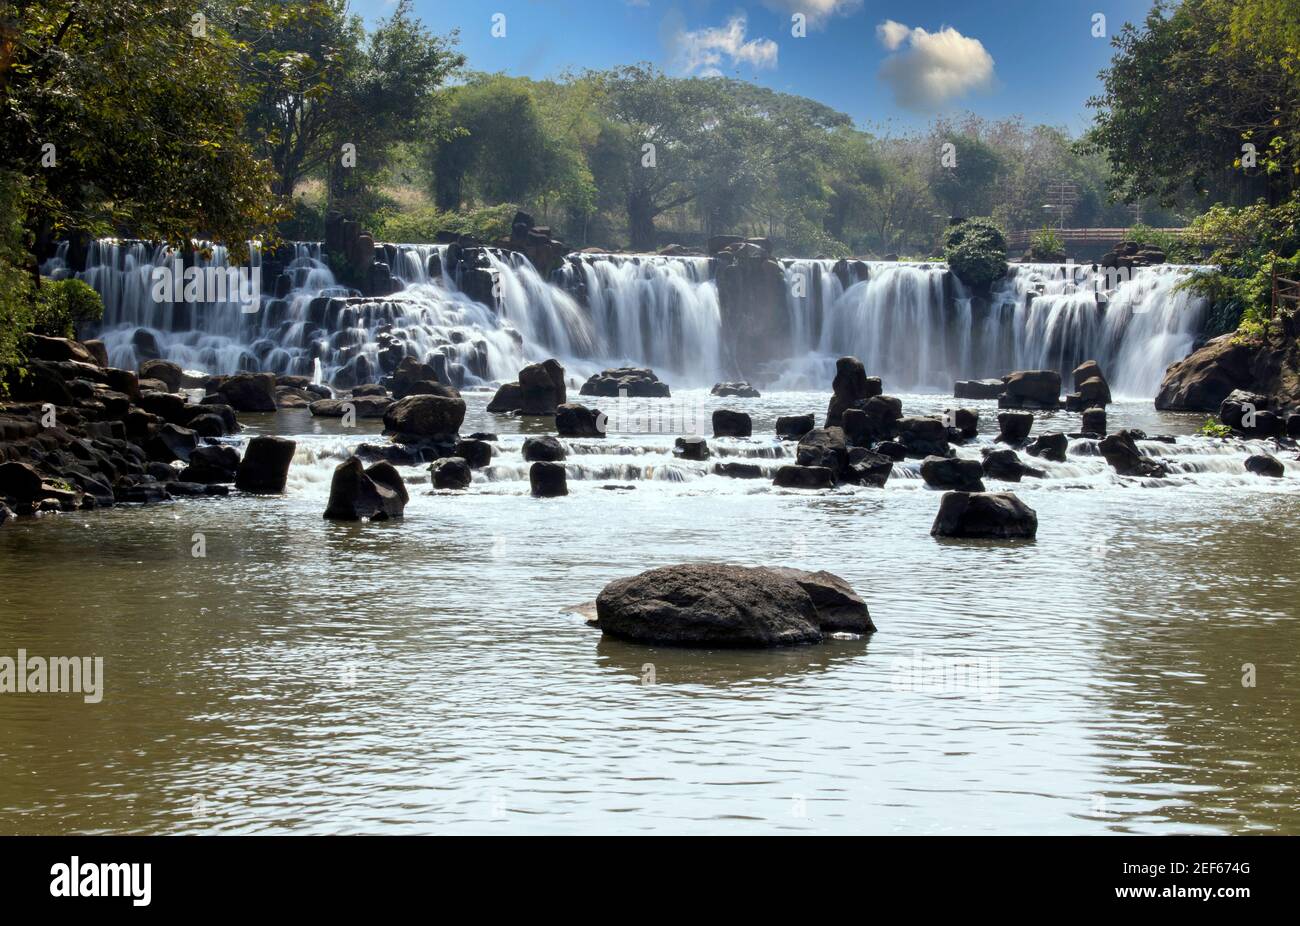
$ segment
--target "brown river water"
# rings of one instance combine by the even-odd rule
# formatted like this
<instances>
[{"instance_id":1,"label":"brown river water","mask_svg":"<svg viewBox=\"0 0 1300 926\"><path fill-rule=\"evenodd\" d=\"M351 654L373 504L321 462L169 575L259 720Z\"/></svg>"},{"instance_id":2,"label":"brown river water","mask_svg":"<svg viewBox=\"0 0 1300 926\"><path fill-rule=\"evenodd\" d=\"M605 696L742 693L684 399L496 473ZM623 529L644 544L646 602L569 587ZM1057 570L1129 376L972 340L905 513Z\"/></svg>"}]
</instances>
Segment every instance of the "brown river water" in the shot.
<instances>
[{"instance_id":1,"label":"brown river water","mask_svg":"<svg viewBox=\"0 0 1300 926\"><path fill-rule=\"evenodd\" d=\"M300 444L285 497L206 499L44 518L0 527L0 656L103 656L103 700L88 704L81 694L0 693L0 833L1300 833L1300 588L1291 552L1300 548L1300 464L1286 451L1287 476L1272 482L1243 472L1248 445L1191 437L1205 416L1158 415L1147 402L1112 405L1111 426L1183 435L1176 445L1144 444L1175 464L1165 485L1119 479L1079 445L1043 479L1013 487L1039 514L1038 539L1019 543L937 541L928 534L940 497L917 478L915 462L898 465L887 487L815 493L773 490L769 480L727 480L670 457L673 434L626 434L569 443L570 496L546 501L529 498L518 421L485 414L486 394L471 392L465 428L498 432L497 457L466 494L430 494L424 468L406 468L413 495L403 522L347 525L322 520L331 470L362 437L298 411L248 418L249 430L297 435ZM788 565L837 572L865 597L880 631L870 638L771 652L671 650L603 640L574 610L614 578L689 559ZM776 415L825 410L827 393L783 393L747 401L685 396L707 412L724 404L755 415L755 439L711 441L716 453L775 467L793 450L770 438ZM908 414L931 413L952 402L939 396L904 396ZM1077 430L1078 417L1061 413L1035 430ZM979 406L985 442L994 430L992 402Z\"/></svg>"}]
</instances>

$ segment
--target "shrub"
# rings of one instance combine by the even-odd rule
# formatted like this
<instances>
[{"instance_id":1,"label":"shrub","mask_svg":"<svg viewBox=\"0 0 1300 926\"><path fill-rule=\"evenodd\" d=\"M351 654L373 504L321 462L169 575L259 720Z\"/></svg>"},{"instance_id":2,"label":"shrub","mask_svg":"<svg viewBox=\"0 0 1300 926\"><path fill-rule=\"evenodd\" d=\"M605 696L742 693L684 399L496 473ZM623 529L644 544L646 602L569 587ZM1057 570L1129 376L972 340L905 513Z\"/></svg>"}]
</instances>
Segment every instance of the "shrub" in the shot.
<instances>
[{"instance_id":1,"label":"shrub","mask_svg":"<svg viewBox=\"0 0 1300 926\"><path fill-rule=\"evenodd\" d=\"M102 320L103 302L97 291L81 280L70 278L56 281L43 281L37 292L35 303L35 311L31 330L36 333L57 337L74 338L78 327L88 322Z\"/></svg>"},{"instance_id":2,"label":"shrub","mask_svg":"<svg viewBox=\"0 0 1300 926\"><path fill-rule=\"evenodd\" d=\"M977 289L986 289L995 281L1005 275L1008 269L1006 240L1001 230L990 219L972 218L963 221L949 229L945 241L944 255L952 272L965 284Z\"/></svg>"},{"instance_id":3,"label":"shrub","mask_svg":"<svg viewBox=\"0 0 1300 926\"><path fill-rule=\"evenodd\" d=\"M1044 226L1040 231L1035 233L1031 239L1030 256L1033 260L1043 262L1065 260L1065 251L1063 242L1060 236L1051 228Z\"/></svg>"},{"instance_id":4,"label":"shrub","mask_svg":"<svg viewBox=\"0 0 1300 926\"><path fill-rule=\"evenodd\" d=\"M374 230L376 240L400 243L432 243L439 232L453 232L487 241L510 236L511 224L518 207L510 202L463 212L445 212L431 206L407 212L389 212L384 214Z\"/></svg>"}]
</instances>

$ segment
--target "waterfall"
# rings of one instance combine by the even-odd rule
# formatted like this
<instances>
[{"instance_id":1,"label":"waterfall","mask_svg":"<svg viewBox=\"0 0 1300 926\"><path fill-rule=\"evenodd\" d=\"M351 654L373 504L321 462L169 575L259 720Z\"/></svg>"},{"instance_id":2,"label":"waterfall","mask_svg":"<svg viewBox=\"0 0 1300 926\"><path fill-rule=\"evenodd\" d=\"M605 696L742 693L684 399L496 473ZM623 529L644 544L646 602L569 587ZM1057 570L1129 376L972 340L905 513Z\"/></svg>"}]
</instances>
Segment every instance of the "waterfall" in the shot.
<instances>
[{"instance_id":1,"label":"waterfall","mask_svg":"<svg viewBox=\"0 0 1300 926\"><path fill-rule=\"evenodd\" d=\"M785 268L791 326L792 361L778 387L807 388L830 382L836 356L855 355L896 392L949 392L958 379L994 378L1019 369L1056 369L1068 385L1070 372L1084 360L1097 359L1117 395L1146 399L1155 394L1167 365L1184 358L1192 348L1206 309L1206 300L1176 288L1193 268L1170 265L1139 269L1099 297L1090 269L1073 265L1016 264L986 299L976 299L939 263L870 262L868 279L842 290L831 261L788 261ZM821 279L820 288L806 286L812 276Z\"/></svg>"}]
</instances>

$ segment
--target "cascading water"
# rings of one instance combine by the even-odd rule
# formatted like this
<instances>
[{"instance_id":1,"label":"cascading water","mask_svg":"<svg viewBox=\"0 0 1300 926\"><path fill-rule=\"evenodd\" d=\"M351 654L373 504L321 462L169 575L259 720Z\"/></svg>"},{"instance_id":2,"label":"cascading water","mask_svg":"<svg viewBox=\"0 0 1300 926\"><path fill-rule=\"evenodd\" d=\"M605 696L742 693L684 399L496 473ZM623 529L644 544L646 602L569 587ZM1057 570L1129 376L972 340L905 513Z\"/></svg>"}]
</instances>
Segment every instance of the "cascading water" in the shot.
<instances>
[{"instance_id":1,"label":"cascading water","mask_svg":"<svg viewBox=\"0 0 1300 926\"><path fill-rule=\"evenodd\" d=\"M777 386L808 389L830 381L836 356L857 355L872 375L880 375L895 392L950 392L955 380L998 377L1017 369L1057 369L1066 379L1077 364L1093 358L1102 365L1116 394L1146 398L1154 396L1166 367L1190 352L1203 319L1207 301L1178 288L1192 268L1171 265L1139 269L1099 298L1090 273L1074 265L1015 265L987 300L975 299L942 264L868 263L868 279L843 289L830 261L790 261L785 268L791 324L792 362ZM821 288L811 290L807 283L817 269Z\"/></svg>"}]
</instances>

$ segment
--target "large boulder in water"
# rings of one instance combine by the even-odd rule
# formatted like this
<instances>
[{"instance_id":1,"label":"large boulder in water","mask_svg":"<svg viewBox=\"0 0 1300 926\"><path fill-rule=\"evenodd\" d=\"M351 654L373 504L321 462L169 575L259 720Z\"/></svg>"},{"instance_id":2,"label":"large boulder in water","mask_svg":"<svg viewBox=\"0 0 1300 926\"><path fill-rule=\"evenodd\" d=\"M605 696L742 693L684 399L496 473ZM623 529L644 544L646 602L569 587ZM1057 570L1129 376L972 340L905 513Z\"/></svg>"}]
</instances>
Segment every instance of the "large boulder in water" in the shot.
<instances>
[{"instance_id":1,"label":"large boulder in water","mask_svg":"<svg viewBox=\"0 0 1300 926\"><path fill-rule=\"evenodd\" d=\"M554 415L558 407L567 403L567 392L564 367L556 360L548 360L521 368L517 382L502 384L486 409L492 413L515 413L541 416Z\"/></svg>"},{"instance_id":2,"label":"large boulder in water","mask_svg":"<svg viewBox=\"0 0 1300 926\"><path fill-rule=\"evenodd\" d=\"M236 487L242 491L261 494L278 494L284 491L291 462L296 450L296 442L281 437L261 435L250 440L239 465L236 476Z\"/></svg>"},{"instance_id":3,"label":"large boulder in water","mask_svg":"<svg viewBox=\"0 0 1300 926\"><path fill-rule=\"evenodd\" d=\"M434 489L443 490L463 490L468 488L472 480L472 471L466 460L460 457L451 456L438 459L430 465L431 483Z\"/></svg>"},{"instance_id":4,"label":"large boulder in water","mask_svg":"<svg viewBox=\"0 0 1300 926\"><path fill-rule=\"evenodd\" d=\"M1247 471L1261 476L1276 478L1282 478L1285 473L1285 465L1274 456L1267 454L1254 454L1246 458L1244 465Z\"/></svg>"},{"instance_id":5,"label":"large boulder in water","mask_svg":"<svg viewBox=\"0 0 1300 926\"><path fill-rule=\"evenodd\" d=\"M983 468L979 461L952 457L929 456L924 459L920 468L922 477L926 484L933 488L973 492L984 492L984 487L982 482Z\"/></svg>"},{"instance_id":6,"label":"large boulder in water","mask_svg":"<svg viewBox=\"0 0 1300 926\"><path fill-rule=\"evenodd\" d=\"M815 416L810 413L804 415L784 416L778 417L775 427L776 435L783 440L798 440L815 428Z\"/></svg>"},{"instance_id":7,"label":"large boulder in water","mask_svg":"<svg viewBox=\"0 0 1300 926\"><path fill-rule=\"evenodd\" d=\"M1016 371L1005 377L1003 393L999 398L999 408L1057 409L1060 405L1061 385L1061 374L1053 370Z\"/></svg>"},{"instance_id":8,"label":"large boulder in water","mask_svg":"<svg viewBox=\"0 0 1300 926\"><path fill-rule=\"evenodd\" d=\"M1046 474L1043 470L1024 464L1015 451L1011 449L986 449L984 453L982 465L984 475L989 478L1003 481L1018 482L1025 476L1044 478Z\"/></svg>"},{"instance_id":9,"label":"large boulder in water","mask_svg":"<svg viewBox=\"0 0 1300 926\"><path fill-rule=\"evenodd\" d=\"M1083 363L1072 372L1074 391L1066 397L1066 409L1078 411L1093 407L1104 407L1112 402L1112 398L1108 383L1097 362L1089 360Z\"/></svg>"},{"instance_id":10,"label":"large boulder in water","mask_svg":"<svg viewBox=\"0 0 1300 926\"><path fill-rule=\"evenodd\" d=\"M1123 430L1107 437L1099 442L1098 447L1108 464L1112 466L1119 475L1152 478L1162 478L1168 475L1168 467L1164 464L1144 455L1137 446L1133 434L1127 430Z\"/></svg>"},{"instance_id":11,"label":"large boulder in water","mask_svg":"<svg viewBox=\"0 0 1300 926\"><path fill-rule=\"evenodd\" d=\"M323 517L333 520L381 520L401 518L409 497L400 475L392 465L386 462L377 462L367 469L357 457L353 456L338 466L333 474L329 500Z\"/></svg>"},{"instance_id":12,"label":"large boulder in water","mask_svg":"<svg viewBox=\"0 0 1300 926\"><path fill-rule=\"evenodd\" d=\"M185 482L204 484L222 484L234 482L240 461L240 455L234 447L227 445L205 445L196 448L191 452L188 465L181 473L179 478Z\"/></svg>"},{"instance_id":13,"label":"large boulder in water","mask_svg":"<svg viewBox=\"0 0 1300 926\"><path fill-rule=\"evenodd\" d=\"M275 376L270 373L239 373L222 380L217 386L216 391L225 404L240 412L273 412L277 410Z\"/></svg>"},{"instance_id":14,"label":"large boulder in water","mask_svg":"<svg viewBox=\"0 0 1300 926\"><path fill-rule=\"evenodd\" d=\"M844 410L841 420L849 444L853 446L865 446L878 442L893 439L897 434L902 415L902 404L899 397L880 395L871 397L855 407Z\"/></svg>"},{"instance_id":15,"label":"large boulder in water","mask_svg":"<svg viewBox=\"0 0 1300 926\"><path fill-rule=\"evenodd\" d=\"M723 382L715 384L711 390L711 395L719 397L760 398L760 391L747 382Z\"/></svg>"},{"instance_id":16,"label":"large boulder in water","mask_svg":"<svg viewBox=\"0 0 1300 926\"><path fill-rule=\"evenodd\" d=\"M867 376L862 362L855 357L842 357L837 362L835 376L832 383L833 395L829 403L825 426L841 426L843 411L874 396L882 395L882 385L879 378Z\"/></svg>"},{"instance_id":17,"label":"large boulder in water","mask_svg":"<svg viewBox=\"0 0 1300 926\"><path fill-rule=\"evenodd\" d=\"M1004 389L1004 382L999 379L986 379L984 380L956 381L954 388L954 397L961 399L986 400L995 400L1000 397Z\"/></svg>"},{"instance_id":18,"label":"large boulder in water","mask_svg":"<svg viewBox=\"0 0 1300 926\"><path fill-rule=\"evenodd\" d=\"M752 433L752 420L747 413L732 410L720 409L713 412L712 417L713 437L750 437Z\"/></svg>"},{"instance_id":19,"label":"large boulder in water","mask_svg":"<svg viewBox=\"0 0 1300 926\"><path fill-rule=\"evenodd\" d=\"M184 372L180 365L170 361L157 359L155 360L148 360L140 364L139 371L139 379L152 379L162 382L169 392L177 392L181 387Z\"/></svg>"},{"instance_id":20,"label":"large boulder in water","mask_svg":"<svg viewBox=\"0 0 1300 926\"><path fill-rule=\"evenodd\" d=\"M842 481L857 485L883 488L891 474L894 461L892 457L862 448L851 448L849 452L849 465L847 470L841 473L839 477Z\"/></svg>"},{"instance_id":21,"label":"large boulder in water","mask_svg":"<svg viewBox=\"0 0 1300 926\"><path fill-rule=\"evenodd\" d=\"M539 461L532 464L529 473L530 486L531 494L535 497L556 497L568 495L566 470L563 463Z\"/></svg>"},{"instance_id":22,"label":"large boulder in water","mask_svg":"<svg viewBox=\"0 0 1300 926\"><path fill-rule=\"evenodd\" d=\"M821 642L823 636L812 597L796 582L765 569L713 563L693 563L653 569L640 575L611 582L599 593L596 603L600 631L617 638L658 645L757 648Z\"/></svg>"},{"instance_id":23,"label":"large boulder in water","mask_svg":"<svg viewBox=\"0 0 1300 926\"><path fill-rule=\"evenodd\" d=\"M585 382L580 391L581 395L616 398L622 395L632 398L649 398L670 397L670 389L668 384L661 382L653 371L647 368L636 368L629 367L606 370L592 376Z\"/></svg>"},{"instance_id":24,"label":"large boulder in water","mask_svg":"<svg viewBox=\"0 0 1300 926\"><path fill-rule=\"evenodd\" d=\"M386 396L368 395L355 395L349 398L339 399L321 399L310 403L308 407L313 417L345 418L351 410L354 419L375 419L382 418L394 401Z\"/></svg>"},{"instance_id":25,"label":"large boulder in water","mask_svg":"<svg viewBox=\"0 0 1300 926\"><path fill-rule=\"evenodd\" d=\"M1166 372L1155 400L1155 407L1160 410L1179 411L1214 411L1234 389L1249 389L1256 379L1253 369L1259 351L1255 346L1239 341L1233 332L1211 340L1186 358L1171 365Z\"/></svg>"},{"instance_id":26,"label":"large boulder in water","mask_svg":"<svg viewBox=\"0 0 1300 926\"><path fill-rule=\"evenodd\" d=\"M1027 445L1025 449L1030 455L1037 456L1056 462L1065 462L1069 441L1067 435L1061 432L1048 432L1041 435Z\"/></svg>"},{"instance_id":27,"label":"large boulder in water","mask_svg":"<svg viewBox=\"0 0 1300 926\"><path fill-rule=\"evenodd\" d=\"M931 535L941 537L1000 539L1032 538L1036 536L1037 516L1033 509L1026 505L1013 493L974 493L956 491L945 493L931 531Z\"/></svg>"},{"instance_id":28,"label":"large boulder in water","mask_svg":"<svg viewBox=\"0 0 1300 926\"><path fill-rule=\"evenodd\" d=\"M399 442L409 443L411 438L418 440L423 438L455 435L464 421L466 406L463 399L432 395L412 395L391 404L384 413L385 432L395 435Z\"/></svg>"},{"instance_id":29,"label":"large boulder in water","mask_svg":"<svg viewBox=\"0 0 1300 926\"><path fill-rule=\"evenodd\" d=\"M1034 421L1033 415L1027 412L1000 412L997 417L999 428L999 433L997 441L1015 446L1024 444L1032 429Z\"/></svg>"},{"instance_id":30,"label":"large boulder in water","mask_svg":"<svg viewBox=\"0 0 1300 926\"><path fill-rule=\"evenodd\" d=\"M445 375L440 375L439 369L432 364L419 361L415 357L405 356L400 361L393 373L383 381L394 398L399 400L416 393L416 389L422 383L439 383L449 385L445 380Z\"/></svg>"},{"instance_id":31,"label":"large boulder in water","mask_svg":"<svg viewBox=\"0 0 1300 926\"><path fill-rule=\"evenodd\" d=\"M796 462L801 467L824 467L832 471L837 478L849 467L849 451L843 429L837 427L813 429L801 438L796 451Z\"/></svg>"},{"instance_id":32,"label":"large boulder in water","mask_svg":"<svg viewBox=\"0 0 1300 926\"><path fill-rule=\"evenodd\" d=\"M557 408L555 415L557 433L563 437L588 438L602 438L606 436L607 419L599 410L574 403L566 403Z\"/></svg>"},{"instance_id":33,"label":"large boulder in water","mask_svg":"<svg viewBox=\"0 0 1300 926\"><path fill-rule=\"evenodd\" d=\"M786 567L764 567L773 575L793 581L806 591L813 602L819 628L825 633L835 633L839 632L861 634L875 633L876 628L871 619L867 604L844 579L826 571L809 571Z\"/></svg>"},{"instance_id":34,"label":"large boulder in water","mask_svg":"<svg viewBox=\"0 0 1300 926\"><path fill-rule=\"evenodd\" d=\"M945 456L949 455L948 430L947 425L941 418L926 416L901 418L896 423L898 441L905 449L908 457L923 458L930 456Z\"/></svg>"},{"instance_id":35,"label":"large boulder in water","mask_svg":"<svg viewBox=\"0 0 1300 926\"><path fill-rule=\"evenodd\" d=\"M563 461L567 455L566 447L556 438L549 435L534 437L529 437L524 440L522 448L523 460L530 462L556 462Z\"/></svg>"},{"instance_id":36,"label":"large boulder in water","mask_svg":"<svg viewBox=\"0 0 1300 926\"><path fill-rule=\"evenodd\" d=\"M834 488L836 481L836 472L828 467L815 466L785 465L778 468L773 481L774 486L785 488L812 489L825 489Z\"/></svg>"}]
</instances>

